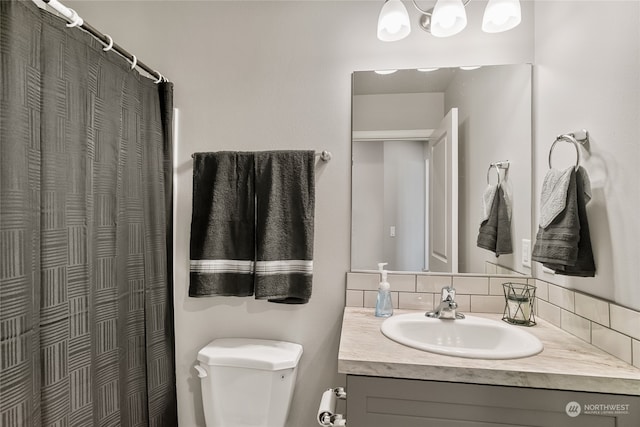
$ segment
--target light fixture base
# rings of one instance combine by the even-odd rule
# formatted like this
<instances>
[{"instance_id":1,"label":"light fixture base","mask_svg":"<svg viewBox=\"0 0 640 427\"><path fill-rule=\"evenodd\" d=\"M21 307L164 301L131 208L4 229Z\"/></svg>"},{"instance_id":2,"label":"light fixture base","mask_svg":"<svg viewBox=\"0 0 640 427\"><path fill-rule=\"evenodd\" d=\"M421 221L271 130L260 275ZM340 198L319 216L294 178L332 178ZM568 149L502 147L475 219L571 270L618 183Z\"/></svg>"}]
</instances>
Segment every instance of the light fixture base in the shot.
<instances>
[{"instance_id":1,"label":"light fixture base","mask_svg":"<svg viewBox=\"0 0 640 427\"><path fill-rule=\"evenodd\" d=\"M431 34L431 19L433 12L433 8L430 9L425 12L427 13L421 13L421 14L418 20L418 26L424 31L430 34Z\"/></svg>"}]
</instances>

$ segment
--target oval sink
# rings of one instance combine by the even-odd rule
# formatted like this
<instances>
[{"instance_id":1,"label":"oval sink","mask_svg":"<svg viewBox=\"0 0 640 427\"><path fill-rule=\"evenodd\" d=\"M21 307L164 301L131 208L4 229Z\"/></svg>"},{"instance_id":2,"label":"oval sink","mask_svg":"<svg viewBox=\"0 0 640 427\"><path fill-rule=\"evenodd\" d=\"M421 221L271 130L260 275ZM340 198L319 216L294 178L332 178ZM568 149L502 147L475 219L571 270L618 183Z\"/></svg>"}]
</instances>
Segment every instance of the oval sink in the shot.
<instances>
[{"instance_id":1,"label":"oval sink","mask_svg":"<svg viewBox=\"0 0 640 427\"><path fill-rule=\"evenodd\" d=\"M467 315L464 319L446 320L426 317L423 313L413 313L393 316L385 320L381 326L381 332L387 337L401 344L421 350L441 354L460 357L490 359L508 359L525 357L535 355L543 350L543 345L537 337L517 326L507 324L499 321Z\"/></svg>"}]
</instances>

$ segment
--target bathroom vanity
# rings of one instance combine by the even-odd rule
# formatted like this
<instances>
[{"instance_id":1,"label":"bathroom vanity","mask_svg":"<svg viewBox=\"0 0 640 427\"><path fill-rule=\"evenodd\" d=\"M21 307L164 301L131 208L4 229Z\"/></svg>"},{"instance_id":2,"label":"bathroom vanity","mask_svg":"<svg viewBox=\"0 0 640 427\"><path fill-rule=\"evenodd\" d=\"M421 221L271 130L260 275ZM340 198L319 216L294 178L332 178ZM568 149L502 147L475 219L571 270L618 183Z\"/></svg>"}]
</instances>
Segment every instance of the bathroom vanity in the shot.
<instances>
[{"instance_id":1,"label":"bathroom vanity","mask_svg":"<svg viewBox=\"0 0 640 427\"><path fill-rule=\"evenodd\" d=\"M376 318L372 309L346 307L344 314L338 364L339 372L347 375L347 418L349 427L415 426L484 427L498 424L507 426L600 427L637 427L640 423L640 370L540 319L537 325L526 329L543 341L544 351L534 356L516 359L494 360L453 357L417 350L397 343L385 337L379 330L384 319ZM499 320L502 315L473 313L473 315ZM400 309L396 314L413 312Z\"/></svg>"}]
</instances>

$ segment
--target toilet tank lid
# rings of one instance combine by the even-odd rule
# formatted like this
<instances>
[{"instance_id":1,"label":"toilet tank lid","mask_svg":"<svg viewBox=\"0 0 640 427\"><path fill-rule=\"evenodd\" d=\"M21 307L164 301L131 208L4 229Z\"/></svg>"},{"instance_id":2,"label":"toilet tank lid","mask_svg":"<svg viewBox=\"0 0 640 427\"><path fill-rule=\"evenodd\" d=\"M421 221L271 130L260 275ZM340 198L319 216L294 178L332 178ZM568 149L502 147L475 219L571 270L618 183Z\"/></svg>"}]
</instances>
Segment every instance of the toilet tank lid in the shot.
<instances>
[{"instance_id":1,"label":"toilet tank lid","mask_svg":"<svg viewBox=\"0 0 640 427\"><path fill-rule=\"evenodd\" d=\"M303 351L302 345L295 343L280 341L258 339L236 338L220 338L212 341L198 352L198 361L210 366L223 366L249 368L273 371L292 368L297 365Z\"/></svg>"}]
</instances>

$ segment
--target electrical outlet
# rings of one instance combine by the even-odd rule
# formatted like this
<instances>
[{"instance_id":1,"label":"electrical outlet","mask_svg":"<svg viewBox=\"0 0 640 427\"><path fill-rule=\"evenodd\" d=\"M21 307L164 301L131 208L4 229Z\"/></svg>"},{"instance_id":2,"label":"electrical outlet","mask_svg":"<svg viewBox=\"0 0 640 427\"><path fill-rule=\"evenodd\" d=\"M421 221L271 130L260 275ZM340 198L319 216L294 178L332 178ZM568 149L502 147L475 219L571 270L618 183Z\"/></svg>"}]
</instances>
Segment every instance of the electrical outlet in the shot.
<instances>
[{"instance_id":1,"label":"electrical outlet","mask_svg":"<svg viewBox=\"0 0 640 427\"><path fill-rule=\"evenodd\" d=\"M528 239L522 239L522 265L526 267L531 268L531 241Z\"/></svg>"},{"instance_id":2,"label":"electrical outlet","mask_svg":"<svg viewBox=\"0 0 640 427\"><path fill-rule=\"evenodd\" d=\"M392 237L396 237L396 227L394 226L390 226L389 236Z\"/></svg>"}]
</instances>

